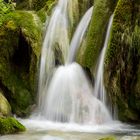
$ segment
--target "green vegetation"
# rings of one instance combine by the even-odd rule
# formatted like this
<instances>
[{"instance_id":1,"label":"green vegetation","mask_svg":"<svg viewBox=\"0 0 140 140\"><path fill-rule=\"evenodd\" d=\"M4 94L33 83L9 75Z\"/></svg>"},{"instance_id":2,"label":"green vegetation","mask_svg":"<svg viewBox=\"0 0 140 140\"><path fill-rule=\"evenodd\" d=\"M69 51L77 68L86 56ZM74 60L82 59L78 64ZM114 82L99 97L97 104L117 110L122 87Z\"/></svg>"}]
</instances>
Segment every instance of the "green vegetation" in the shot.
<instances>
[{"instance_id":1,"label":"green vegetation","mask_svg":"<svg viewBox=\"0 0 140 140\"><path fill-rule=\"evenodd\" d=\"M5 95L7 98L12 108L12 112L16 113L17 115L24 116L28 114L31 103L32 104L35 97L34 93L35 91L36 75L38 67L39 58L40 54L42 38L42 26L33 18L35 18L33 14L28 12L20 11L15 11L6 14L5 19L0 27L0 85L2 86L2 90L6 90Z\"/></svg>"},{"instance_id":2,"label":"green vegetation","mask_svg":"<svg viewBox=\"0 0 140 140\"><path fill-rule=\"evenodd\" d=\"M42 22L45 23L46 19L46 17L51 15L51 11L55 5L56 4L56 0L48 0L46 3L46 5L38 11L37 10L37 14Z\"/></svg>"},{"instance_id":3,"label":"green vegetation","mask_svg":"<svg viewBox=\"0 0 140 140\"><path fill-rule=\"evenodd\" d=\"M47 6L47 8L48 10L51 6L53 2L54 4L56 0L20 0L18 2L17 0L17 5L16 9L18 10L22 10L20 9L24 10L22 9L27 10L33 10L38 11L42 9L42 8Z\"/></svg>"},{"instance_id":4,"label":"green vegetation","mask_svg":"<svg viewBox=\"0 0 140 140\"><path fill-rule=\"evenodd\" d=\"M108 92L109 93L113 103L117 104L118 108L119 118L123 121L127 121L134 122L139 121L140 103L139 99L140 97L140 90L138 85L140 85L139 75L140 67L139 69L140 59L140 35L139 37L140 31L140 18L138 10L140 6L140 3L135 0L131 1L131 0L124 1L126 0L119 0L119 1L115 10L114 19L109 45L107 51L106 59L105 74L106 87Z\"/></svg>"},{"instance_id":5,"label":"green vegetation","mask_svg":"<svg viewBox=\"0 0 140 140\"><path fill-rule=\"evenodd\" d=\"M15 118L9 117L7 118L0 118L0 135L9 134L15 133L22 132L26 130L24 126L18 122Z\"/></svg>"},{"instance_id":6,"label":"green vegetation","mask_svg":"<svg viewBox=\"0 0 140 140\"><path fill-rule=\"evenodd\" d=\"M2 0L0 0L0 27L5 19L5 14L9 13L9 12L13 11L13 9L12 5L6 3Z\"/></svg>"},{"instance_id":7,"label":"green vegetation","mask_svg":"<svg viewBox=\"0 0 140 140\"><path fill-rule=\"evenodd\" d=\"M110 17L113 12L114 9L113 8L115 5L116 1L114 2L111 1L113 0L107 1L109 0L96 0L94 3L93 15L92 18L91 22L87 35L86 41L86 45L84 47L84 53L82 48L80 53L79 54L78 59L79 63L86 67L90 68L95 66L101 49L102 48L105 36L105 34L108 23Z\"/></svg>"},{"instance_id":8,"label":"green vegetation","mask_svg":"<svg viewBox=\"0 0 140 140\"><path fill-rule=\"evenodd\" d=\"M116 140L115 137L110 136L110 137L101 138L100 140Z\"/></svg>"}]
</instances>

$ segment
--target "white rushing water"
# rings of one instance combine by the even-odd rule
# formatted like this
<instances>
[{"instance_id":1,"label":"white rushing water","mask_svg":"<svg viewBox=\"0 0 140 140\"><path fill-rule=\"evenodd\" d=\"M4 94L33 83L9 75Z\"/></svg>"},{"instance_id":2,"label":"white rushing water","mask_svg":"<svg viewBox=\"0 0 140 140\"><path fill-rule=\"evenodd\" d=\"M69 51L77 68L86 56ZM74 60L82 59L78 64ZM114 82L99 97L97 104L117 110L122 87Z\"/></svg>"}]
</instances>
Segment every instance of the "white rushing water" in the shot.
<instances>
[{"instance_id":1,"label":"white rushing water","mask_svg":"<svg viewBox=\"0 0 140 140\"><path fill-rule=\"evenodd\" d=\"M47 84L47 88L45 87L42 92L44 92L39 95L40 97L41 107L39 108L40 118L56 122L78 123L81 124L103 124L112 120L110 115L105 105L99 100L95 97L93 95L93 89L86 76L82 68L79 64L75 63L71 63L74 59L77 50L81 43L86 31L90 21L92 13L93 7L91 7L85 14L82 19L79 25L78 26L76 31L71 42L70 49L68 57L69 61L70 64L58 67L53 74L52 72L55 67L55 64L53 67L50 65L54 64L48 59L47 66L48 66L50 70L46 73L41 73L41 79L49 75L45 75L51 73L52 77L50 81L45 84ZM44 50L48 44L47 44L50 40L49 36L47 36L48 31L46 34L47 37L44 42L43 49L42 54L43 52L42 58L43 56L48 57L45 55L46 51L50 51L48 55L54 62L54 55L52 49L52 45L49 50ZM67 9L65 8L61 8L67 6L67 2L65 0L65 6L63 4L58 8ZM42 60L41 62L41 66L46 66L46 64L44 64L44 58L42 63ZM48 25L48 28L53 28L52 27L53 22L52 22L50 27ZM54 28L53 32L56 32L54 31L58 28ZM63 42L63 46L67 45ZM66 34L62 34L63 37ZM58 38L60 37L61 39L61 34ZM55 42L55 38L51 38L54 39ZM52 56L49 55L53 55L53 59ZM58 5L56 8L57 9ZM50 30L52 29L47 29Z\"/></svg>"},{"instance_id":2,"label":"white rushing water","mask_svg":"<svg viewBox=\"0 0 140 140\"><path fill-rule=\"evenodd\" d=\"M101 124L107 122L111 120L111 118L106 108L101 101L100 101L93 96L93 90L86 77L80 65L76 63L72 63L72 64L64 66L60 66L56 71L53 77L48 90L47 93L46 97L43 97L46 99L44 104L43 117L47 118L47 120L49 120L59 122L67 122L85 124Z\"/></svg>"},{"instance_id":3,"label":"white rushing water","mask_svg":"<svg viewBox=\"0 0 140 140\"><path fill-rule=\"evenodd\" d=\"M86 31L91 19L93 8L92 6L85 14L81 20L75 32L70 45L70 49L68 59L68 63L70 63L74 61L75 59L75 57L77 50L79 47L83 39L86 32Z\"/></svg>"},{"instance_id":4,"label":"white rushing water","mask_svg":"<svg viewBox=\"0 0 140 140\"><path fill-rule=\"evenodd\" d=\"M62 58L60 59L66 59L66 58L68 51L69 46L68 31L68 0L59 0L57 5L52 13L52 15L48 24L47 27L45 38L43 44L41 56L40 68L39 83L39 91L38 89L39 95L39 109L42 109L42 102L44 102L43 99L45 93L48 85L48 83L52 75L55 68L55 49L59 50L62 54Z\"/></svg>"},{"instance_id":5,"label":"white rushing water","mask_svg":"<svg viewBox=\"0 0 140 140\"><path fill-rule=\"evenodd\" d=\"M103 48L100 56L99 59L97 70L96 75L95 81L94 92L95 97L102 101L106 106L107 99L106 94L106 93L104 85L104 75L103 77L104 73L104 62L106 50L107 48L110 35L110 32L113 20L113 14L110 18L109 22L106 36Z\"/></svg>"}]
</instances>

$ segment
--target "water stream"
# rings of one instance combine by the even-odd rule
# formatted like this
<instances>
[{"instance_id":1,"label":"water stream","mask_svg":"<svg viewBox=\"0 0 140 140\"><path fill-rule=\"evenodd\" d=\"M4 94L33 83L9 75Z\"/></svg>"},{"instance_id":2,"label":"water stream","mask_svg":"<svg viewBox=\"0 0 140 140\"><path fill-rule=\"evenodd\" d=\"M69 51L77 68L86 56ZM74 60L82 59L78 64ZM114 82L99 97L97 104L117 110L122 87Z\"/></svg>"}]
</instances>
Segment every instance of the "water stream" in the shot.
<instances>
[{"instance_id":1,"label":"water stream","mask_svg":"<svg viewBox=\"0 0 140 140\"><path fill-rule=\"evenodd\" d=\"M73 61L77 50L81 43L89 23L91 18L93 8L90 8L85 14L77 28L77 29L74 35L70 46L70 50L68 53L68 57L66 57L70 60L66 63L69 63L64 65L57 67L52 75L52 72L55 67L51 68L52 63L48 62L46 63L46 59L45 63L50 69L50 70L48 74L49 76L51 71L52 76L50 81L46 83L47 87L42 90L39 94L41 101L41 106L38 111L38 113L40 113L39 119L44 118L42 119L50 120L56 122L67 122L71 123L90 124L100 124L108 122L112 120L110 115L109 112L104 104L99 100L95 97L93 95L93 89L80 65L74 62ZM45 55L44 53L44 49L49 44L47 44L50 40L51 39L47 36L48 32L47 30L46 34L47 38L46 37L44 42L45 42L43 46L43 56ZM50 57L50 59L53 54L52 46L50 46L52 53L50 51L49 54L45 57L49 56ZM47 77L46 74L48 73L41 73L42 78ZM43 64L44 67L44 60L43 63L41 62L41 67ZM61 37L61 31L59 31L60 35L60 39ZM59 40L59 36L58 39L58 43L60 44ZM67 3L65 0L65 5L67 5ZM62 8L64 5L59 6ZM63 37L66 34L62 34ZM66 8L64 8L65 13ZM47 28L53 28L51 27L47 26L49 27ZM52 39L55 40L55 38ZM40 80L43 81L43 79ZM47 29L50 30L52 29Z\"/></svg>"},{"instance_id":2,"label":"water stream","mask_svg":"<svg viewBox=\"0 0 140 140\"><path fill-rule=\"evenodd\" d=\"M108 44L109 39L110 35L110 32L113 20L113 14L110 18L108 26L108 30L107 31L105 40L104 45L99 58L97 68L95 80L94 90L94 94L96 98L97 98L107 107L111 114L113 119L117 119L117 109L114 107L113 109L112 104L108 98L104 85L104 67L105 55Z\"/></svg>"},{"instance_id":3,"label":"water stream","mask_svg":"<svg viewBox=\"0 0 140 140\"><path fill-rule=\"evenodd\" d=\"M46 23L49 25L46 25L47 27L46 33L43 44L41 56L40 69L38 92L39 94L39 110L42 110L43 106L42 102L44 102L43 99L45 92L48 86L49 81L52 75L55 68L55 51L53 50L58 49L62 54L61 59L66 59L66 58L68 51L69 46L68 29L68 0L59 0L57 5L52 13L49 23Z\"/></svg>"},{"instance_id":4,"label":"water stream","mask_svg":"<svg viewBox=\"0 0 140 140\"><path fill-rule=\"evenodd\" d=\"M68 63L72 63L75 59L75 57L77 50L79 47L83 39L86 32L86 31L91 19L93 8L92 6L85 14L81 20L75 32L70 45L70 49L68 57Z\"/></svg>"}]
</instances>

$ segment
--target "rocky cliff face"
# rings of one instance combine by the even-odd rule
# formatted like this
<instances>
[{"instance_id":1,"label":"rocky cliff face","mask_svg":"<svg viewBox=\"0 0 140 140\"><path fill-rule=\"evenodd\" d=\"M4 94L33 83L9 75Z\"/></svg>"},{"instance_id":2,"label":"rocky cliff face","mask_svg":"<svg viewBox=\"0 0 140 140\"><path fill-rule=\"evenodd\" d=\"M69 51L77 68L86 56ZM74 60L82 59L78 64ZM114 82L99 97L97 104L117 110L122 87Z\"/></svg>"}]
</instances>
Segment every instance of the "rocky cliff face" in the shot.
<instances>
[{"instance_id":1,"label":"rocky cliff face","mask_svg":"<svg viewBox=\"0 0 140 140\"><path fill-rule=\"evenodd\" d=\"M31 103L32 105L34 100L35 94L36 80L38 68L39 59L41 47L42 37L42 28L41 24L43 24L36 18L37 16L33 13L31 13L23 11L15 11L8 9L4 12L3 10L3 19L1 20L0 31L0 88L3 92L3 93L8 100L11 106L13 114L14 113L15 113L20 116L23 116L27 114L29 110ZM5 3L3 3L7 8L9 5Z\"/></svg>"},{"instance_id":2,"label":"rocky cliff face","mask_svg":"<svg viewBox=\"0 0 140 140\"><path fill-rule=\"evenodd\" d=\"M94 77L97 60L101 51L104 42L106 31L107 26L110 15L114 13L114 19L112 27L111 35L106 54L105 67L105 73L104 80L107 92L111 99L113 104L118 107L118 111L119 119L123 121L131 122L135 122L139 121L140 115L139 117L140 111L140 74L139 76L140 68L139 64L140 62L140 34L139 36L140 28L140 18L139 14L140 10L140 3L136 0L128 0L110 1L94 0L94 7L92 20L85 40L78 53L77 60L81 65L90 71L90 75Z\"/></svg>"},{"instance_id":3,"label":"rocky cliff face","mask_svg":"<svg viewBox=\"0 0 140 140\"><path fill-rule=\"evenodd\" d=\"M112 29L111 36L109 44L107 51L105 69L105 82L107 91L111 96L113 103L117 104L118 108L119 118L124 121L139 121L140 116L140 72L140 38L140 18L139 14L140 10L140 4L138 1L134 0L119 0L119 1L115 9L113 26Z\"/></svg>"},{"instance_id":4,"label":"rocky cliff face","mask_svg":"<svg viewBox=\"0 0 140 140\"><path fill-rule=\"evenodd\" d=\"M116 1L108 0L95 0L94 5L93 14L91 22L84 45L81 48L78 55L77 59L78 61L82 66L87 68L91 70L92 68L94 69L97 62L97 60L103 45L106 33L106 30L110 16L113 14L114 8L116 4L117 0Z\"/></svg>"}]
</instances>

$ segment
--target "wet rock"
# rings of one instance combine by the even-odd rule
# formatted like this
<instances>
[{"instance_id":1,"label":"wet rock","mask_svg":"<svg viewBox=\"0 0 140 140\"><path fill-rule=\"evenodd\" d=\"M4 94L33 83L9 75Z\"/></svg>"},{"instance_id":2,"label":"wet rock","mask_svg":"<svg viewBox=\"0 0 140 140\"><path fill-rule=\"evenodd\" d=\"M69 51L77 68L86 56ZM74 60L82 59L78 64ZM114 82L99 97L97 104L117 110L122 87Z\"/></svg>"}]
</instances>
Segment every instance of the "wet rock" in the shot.
<instances>
[{"instance_id":1,"label":"wet rock","mask_svg":"<svg viewBox=\"0 0 140 140\"><path fill-rule=\"evenodd\" d=\"M9 116L11 113L11 107L9 103L5 97L3 95L1 91L0 92L0 116Z\"/></svg>"}]
</instances>

